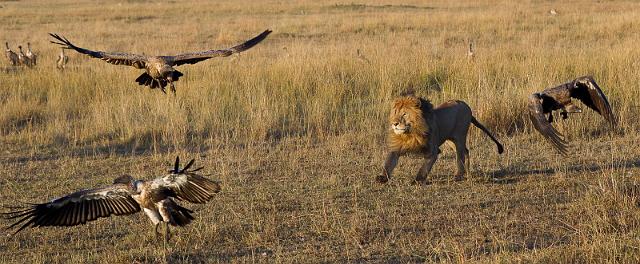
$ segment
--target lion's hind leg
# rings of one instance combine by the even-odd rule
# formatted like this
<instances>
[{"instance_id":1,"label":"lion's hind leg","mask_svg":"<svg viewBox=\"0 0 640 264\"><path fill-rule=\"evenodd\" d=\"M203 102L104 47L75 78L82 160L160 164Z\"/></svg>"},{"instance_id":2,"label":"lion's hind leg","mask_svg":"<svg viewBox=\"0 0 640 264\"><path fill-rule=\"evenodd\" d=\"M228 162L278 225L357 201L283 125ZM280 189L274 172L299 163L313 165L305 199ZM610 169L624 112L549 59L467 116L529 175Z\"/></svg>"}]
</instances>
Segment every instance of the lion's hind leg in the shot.
<instances>
[{"instance_id":1,"label":"lion's hind leg","mask_svg":"<svg viewBox=\"0 0 640 264\"><path fill-rule=\"evenodd\" d=\"M456 181L460 181L464 180L464 176L466 173L466 169L468 169L469 162L468 157L469 159L469 152L467 148L466 147L465 141L461 140L457 140L455 143L456 147L456 152L457 172L455 178Z\"/></svg>"},{"instance_id":2,"label":"lion's hind leg","mask_svg":"<svg viewBox=\"0 0 640 264\"><path fill-rule=\"evenodd\" d=\"M465 150L465 158L466 164L465 162L465 167L467 171L470 169L470 157L468 148L465 148L466 152Z\"/></svg>"}]
</instances>

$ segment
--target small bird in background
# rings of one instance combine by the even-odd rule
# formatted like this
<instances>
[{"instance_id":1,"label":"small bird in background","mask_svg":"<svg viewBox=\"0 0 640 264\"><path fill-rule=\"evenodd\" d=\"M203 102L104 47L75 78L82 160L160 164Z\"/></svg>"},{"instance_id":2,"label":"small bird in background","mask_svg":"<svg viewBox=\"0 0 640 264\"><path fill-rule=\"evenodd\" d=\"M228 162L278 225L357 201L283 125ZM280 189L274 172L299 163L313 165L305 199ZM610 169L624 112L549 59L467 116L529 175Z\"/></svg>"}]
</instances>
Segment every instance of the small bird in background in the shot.
<instances>
[{"instance_id":1,"label":"small bird in background","mask_svg":"<svg viewBox=\"0 0 640 264\"><path fill-rule=\"evenodd\" d=\"M27 50L25 55L29 61L30 65L33 66L37 65L37 55L31 50L31 46L29 41L27 44Z\"/></svg>"},{"instance_id":2,"label":"small bird in background","mask_svg":"<svg viewBox=\"0 0 640 264\"><path fill-rule=\"evenodd\" d=\"M233 47L226 49L184 53L173 56L151 56L118 52L112 52L94 51L76 46L67 39L57 34L49 33L54 40L50 42L59 45L66 49L71 49L94 58L98 58L112 64L132 66L138 69L143 69L146 71L135 80L139 85L148 86L152 89L159 88L166 93L165 88L168 85L174 94L176 92L174 84L183 74L173 67L185 64L192 64L212 58L217 57L227 57L240 52L250 49L265 39L272 31L266 30L253 38Z\"/></svg>"},{"instance_id":3,"label":"small bird in background","mask_svg":"<svg viewBox=\"0 0 640 264\"><path fill-rule=\"evenodd\" d=\"M12 66L15 66L19 64L19 59L18 54L17 54L9 48L8 42L5 42L6 50L5 49L5 54L9 62Z\"/></svg>"},{"instance_id":4,"label":"small bird in background","mask_svg":"<svg viewBox=\"0 0 640 264\"><path fill-rule=\"evenodd\" d=\"M583 76L569 82L561 84L555 87L549 88L537 93L532 94L529 98L529 116L535 128L563 155L567 155L568 142L563 137L551 124L554 120L553 115L553 111L559 110L563 119L567 119L569 113L582 113L581 109L573 103L571 99L577 99L587 106L603 116L612 127L616 127L616 120L610 105L605 95L595 81L591 76ZM548 114L548 117L544 116Z\"/></svg>"},{"instance_id":5,"label":"small bird in background","mask_svg":"<svg viewBox=\"0 0 640 264\"><path fill-rule=\"evenodd\" d=\"M558 14L556 10L555 9L551 9L549 12L550 15L554 16Z\"/></svg>"},{"instance_id":6,"label":"small bird in background","mask_svg":"<svg viewBox=\"0 0 640 264\"><path fill-rule=\"evenodd\" d=\"M69 56L65 55L64 50L62 47L61 50L57 58L56 63L56 67L61 70L64 70L68 61L68 57Z\"/></svg>"},{"instance_id":7,"label":"small bird in background","mask_svg":"<svg viewBox=\"0 0 640 264\"><path fill-rule=\"evenodd\" d=\"M202 204L212 199L214 194L221 190L220 185L216 182L196 173L204 167L190 170L195 160L190 161L184 168L180 169L178 156L173 169L168 174L149 181L135 180L131 175L124 175L115 179L112 185L93 189L84 189L44 203L28 203L23 207L12 207L14 211L2 213L5 219L16 220L6 229L17 228L13 235L28 227L65 226L75 226L113 215L129 215L143 210L155 227L156 236L162 235L157 231L160 224L164 225L164 236L165 248L169 238L169 225L176 226L185 226L194 220L191 210L180 206L176 201L183 200L193 203Z\"/></svg>"}]
</instances>

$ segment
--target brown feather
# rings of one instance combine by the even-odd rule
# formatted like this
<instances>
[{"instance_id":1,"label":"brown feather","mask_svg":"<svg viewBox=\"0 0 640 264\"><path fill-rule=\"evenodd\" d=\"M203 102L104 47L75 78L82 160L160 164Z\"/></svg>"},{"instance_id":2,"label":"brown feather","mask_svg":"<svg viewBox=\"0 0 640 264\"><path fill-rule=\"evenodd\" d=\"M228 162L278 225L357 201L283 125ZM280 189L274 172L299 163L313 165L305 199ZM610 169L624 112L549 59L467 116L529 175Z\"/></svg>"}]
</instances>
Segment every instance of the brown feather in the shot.
<instances>
[{"instance_id":1,"label":"brown feather","mask_svg":"<svg viewBox=\"0 0 640 264\"><path fill-rule=\"evenodd\" d=\"M567 152L568 143L563 139L561 134L551 125L545 117L544 114L540 97L536 94L529 97L529 116L534 126L547 140L554 145L558 151L566 156Z\"/></svg>"}]
</instances>

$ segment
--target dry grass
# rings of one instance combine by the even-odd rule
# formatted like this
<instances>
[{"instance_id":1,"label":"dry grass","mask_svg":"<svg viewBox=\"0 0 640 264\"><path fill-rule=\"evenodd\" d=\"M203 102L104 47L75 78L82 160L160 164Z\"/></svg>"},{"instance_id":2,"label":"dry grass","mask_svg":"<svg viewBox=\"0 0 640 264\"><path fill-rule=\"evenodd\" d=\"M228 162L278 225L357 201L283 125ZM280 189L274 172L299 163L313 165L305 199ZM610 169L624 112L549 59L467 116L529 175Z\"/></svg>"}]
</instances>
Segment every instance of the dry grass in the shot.
<instances>
[{"instance_id":1,"label":"dry grass","mask_svg":"<svg viewBox=\"0 0 640 264\"><path fill-rule=\"evenodd\" d=\"M41 59L34 69L12 68L2 61L0 100L0 159L7 172L0 180L0 207L21 201L40 202L77 189L106 184L125 171L147 179L164 172L175 155L197 157L211 177L223 181L223 191L212 203L196 207L198 220L186 228L176 231L171 250L165 258L144 215L105 219L74 228L29 229L12 238L0 237L0 263L41 263L222 262L471 262L640 262L640 215L637 207L639 191L638 106L640 76L638 3L576 1L554 2L432 1L428 2L320 2L304 1L161 2L129 1L98 3L91 1L32 1L0 2L0 36L14 47L30 41ZM418 187L408 185L421 160L404 157L390 184L382 186L374 182L383 161L387 110L394 95L410 86L436 103L454 98L468 101L478 119L498 134L508 151L499 157L491 142L472 128L470 143L472 168L469 180L461 183L449 182L454 171L452 151L447 148L432 172L434 185ZM137 86L134 81L140 71L70 53L70 66L62 73L53 66L58 49L48 41L47 31L60 33L81 46L94 49L159 54L227 47L253 36L268 27L275 32L263 43L234 59L225 58L179 67L185 75L177 84L177 97ZM558 127L572 139L574 153L568 158L559 157L532 129L524 111L528 94L585 74L593 75L610 99L621 125L611 132L601 117L589 110L562 123ZM466 58L467 41L474 41L477 55L472 62ZM547 12L553 7L560 13L555 17ZM359 48L366 60L356 57Z\"/></svg>"}]
</instances>

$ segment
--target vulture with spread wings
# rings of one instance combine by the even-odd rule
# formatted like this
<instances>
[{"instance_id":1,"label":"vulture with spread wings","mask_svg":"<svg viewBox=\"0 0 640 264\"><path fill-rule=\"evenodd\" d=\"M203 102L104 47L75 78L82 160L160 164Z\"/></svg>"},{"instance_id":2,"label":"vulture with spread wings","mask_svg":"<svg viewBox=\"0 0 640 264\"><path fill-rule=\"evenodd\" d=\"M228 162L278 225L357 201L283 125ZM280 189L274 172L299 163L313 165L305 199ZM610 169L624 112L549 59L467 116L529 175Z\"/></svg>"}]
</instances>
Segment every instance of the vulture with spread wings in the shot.
<instances>
[{"instance_id":1,"label":"vulture with spread wings","mask_svg":"<svg viewBox=\"0 0 640 264\"><path fill-rule=\"evenodd\" d=\"M159 88L166 93L165 88L168 84L175 95L175 87L173 83L177 81L183 74L173 67L185 64L192 64L212 58L217 57L226 57L249 49L264 40L272 31L266 30L257 36L241 44L227 49L217 50L210 50L198 52L185 53L173 56L150 56L116 52L108 52L88 50L74 45L66 38L57 34L49 33L55 40L50 42L60 45L66 49L72 49L78 52L92 57L101 59L111 64L132 66L139 69L145 69L145 72L136 79L137 83L144 86L148 86L152 89Z\"/></svg>"},{"instance_id":2,"label":"vulture with spread wings","mask_svg":"<svg viewBox=\"0 0 640 264\"><path fill-rule=\"evenodd\" d=\"M7 229L17 228L15 234L28 227L57 226L75 226L104 217L108 217L112 215L129 215L143 210L155 226L156 235L160 235L158 228L162 222L165 230L164 236L165 242L169 239L169 224L173 226L185 226L193 220L192 211L179 205L176 200L183 200L193 203L204 203L212 199L213 195L221 190L218 183L195 173L204 167L189 170L195 160L191 160L184 168L179 169L179 158L176 158L175 167L166 175L150 181L136 180L130 175L124 175L115 179L113 185L92 189L81 190L45 203L35 204L29 204L25 207L14 207L14 211L2 213L4 218L15 220Z\"/></svg>"},{"instance_id":3,"label":"vulture with spread wings","mask_svg":"<svg viewBox=\"0 0 640 264\"><path fill-rule=\"evenodd\" d=\"M616 125L616 120L612 111L609 103L605 95L595 81L591 76L583 76L569 82L559 85L555 87L546 89L539 93L535 93L529 97L529 116L535 128L556 147L561 154L566 155L568 144L564 137L550 124L554 121L552 111L559 110L563 119L568 118L568 113L579 113L583 111L571 101L572 98L580 100L584 104L604 117L607 122L613 127ZM548 113L548 117L544 116Z\"/></svg>"}]
</instances>

